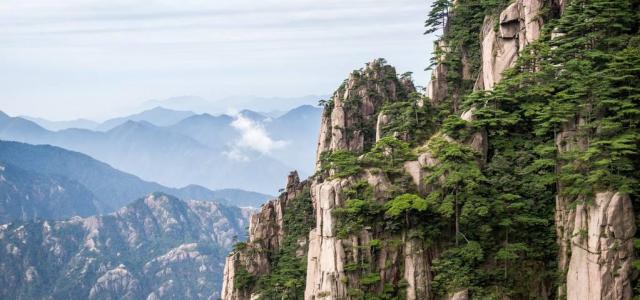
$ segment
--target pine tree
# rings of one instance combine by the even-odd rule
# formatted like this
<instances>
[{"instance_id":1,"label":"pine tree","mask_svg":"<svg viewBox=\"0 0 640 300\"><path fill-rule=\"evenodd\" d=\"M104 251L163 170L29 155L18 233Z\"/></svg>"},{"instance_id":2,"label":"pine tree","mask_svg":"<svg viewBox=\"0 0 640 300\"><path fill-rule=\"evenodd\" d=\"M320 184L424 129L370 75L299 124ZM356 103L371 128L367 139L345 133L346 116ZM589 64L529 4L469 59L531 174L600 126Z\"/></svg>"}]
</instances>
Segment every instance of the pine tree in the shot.
<instances>
[{"instance_id":1,"label":"pine tree","mask_svg":"<svg viewBox=\"0 0 640 300\"><path fill-rule=\"evenodd\" d=\"M444 27L445 27L449 12L449 8L451 5L451 0L435 0L432 4L425 25L426 29L425 34L430 34L435 32L441 29L444 31Z\"/></svg>"}]
</instances>

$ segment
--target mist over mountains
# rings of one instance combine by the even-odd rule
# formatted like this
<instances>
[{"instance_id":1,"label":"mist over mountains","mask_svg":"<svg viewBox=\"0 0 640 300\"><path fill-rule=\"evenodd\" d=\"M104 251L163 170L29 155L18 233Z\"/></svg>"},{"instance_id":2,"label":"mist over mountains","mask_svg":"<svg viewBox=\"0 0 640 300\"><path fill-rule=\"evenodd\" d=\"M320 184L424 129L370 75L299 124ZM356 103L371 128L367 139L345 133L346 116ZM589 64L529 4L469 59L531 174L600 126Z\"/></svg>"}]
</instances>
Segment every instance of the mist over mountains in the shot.
<instances>
[{"instance_id":1,"label":"mist over mountains","mask_svg":"<svg viewBox=\"0 0 640 300\"><path fill-rule=\"evenodd\" d=\"M245 239L249 213L272 197L285 183L286 176L293 169L306 176L313 172L321 109L308 104L286 111L274 110L264 113L247 109L227 114L216 115L196 110L181 109L179 104L197 100L182 98L163 102L174 109L158 106L101 122L81 119L61 122L25 116L15 117L0 112L0 255L1 284L0 298L105 299L218 299L225 257L234 243Z\"/></svg>"},{"instance_id":2,"label":"mist over mountains","mask_svg":"<svg viewBox=\"0 0 640 300\"><path fill-rule=\"evenodd\" d=\"M157 107L134 114L108 120L90 129L86 128L90 124L85 122L85 128L65 128L61 124L40 119L16 117L0 114L0 139L36 144L48 144L83 153L123 171L166 186L177 187L193 184L201 185L210 189L239 188L270 194L276 193L287 173L295 169L305 176L312 173L321 109L306 104L291 110L275 118L250 110L244 110L232 115L215 115Z\"/></svg>"},{"instance_id":3,"label":"mist over mountains","mask_svg":"<svg viewBox=\"0 0 640 300\"><path fill-rule=\"evenodd\" d=\"M176 196L185 200L199 200L214 201L229 205L244 207L257 207L273 196L237 189L211 190L195 184L179 188L166 187L157 183L143 180L133 175L117 170L106 164L83 154L48 145L33 145L16 142L0 141L0 192L3 200L0 204L0 224L18 220L25 221L39 219L60 219L73 216L87 216L100 213L104 215L124 206L141 197L154 192L161 192Z\"/></svg>"}]
</instances>

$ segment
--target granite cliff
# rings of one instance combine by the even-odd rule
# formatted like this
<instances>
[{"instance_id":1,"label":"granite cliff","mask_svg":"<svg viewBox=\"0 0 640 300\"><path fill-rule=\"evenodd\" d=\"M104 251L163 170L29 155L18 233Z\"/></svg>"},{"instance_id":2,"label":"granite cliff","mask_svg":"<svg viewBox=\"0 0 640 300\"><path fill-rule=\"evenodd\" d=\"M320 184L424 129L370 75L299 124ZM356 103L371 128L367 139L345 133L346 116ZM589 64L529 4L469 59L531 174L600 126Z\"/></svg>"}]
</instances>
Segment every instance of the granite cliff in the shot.
<instances>
[{"instance_id":1,"label":"granite cliff","mask_svg":"<svg viewBox=\"0 0 640 300\"><path fill-rule=\"evenodd\" d=\"M249 241L237 248L227 259L222 299L632 299L637 282L634 240L636 235L638 147L640 141L637 124L640 71L637 1L565 1L521 0L513 1L436 1L432 14L444 33L436 43L432 78L425 95L417 93L408 73L400 75L380 58L351 73L325 105L319 135L315 175L302 183L290 176L287 191L253 215ZM287 216L300 213L287 207L295 198L312 204L313 222L306 222L307 236L296 230L294 251L283 251L282 241L289 238ZM293 258L298 262L295 269L281 261ZM300 258L306 259L306 268L300 268ZM299 276L303 271L306 276L302 286ZM277 276L281 281L261 280ZM296 198L301 190L309 196Z\"/></svg>"}]
</instances>

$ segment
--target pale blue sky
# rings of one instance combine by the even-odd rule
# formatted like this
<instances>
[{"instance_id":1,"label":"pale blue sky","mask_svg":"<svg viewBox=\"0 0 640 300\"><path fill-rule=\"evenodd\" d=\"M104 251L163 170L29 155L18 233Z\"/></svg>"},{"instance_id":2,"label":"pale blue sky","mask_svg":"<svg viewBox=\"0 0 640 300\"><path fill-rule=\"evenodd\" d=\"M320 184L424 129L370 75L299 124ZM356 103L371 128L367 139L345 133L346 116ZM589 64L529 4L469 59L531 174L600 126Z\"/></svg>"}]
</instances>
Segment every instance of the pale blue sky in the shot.
<instances>
[{"instance_id":1,"label":"pale blue sky","mask_svg":"<svg viewBox=\"0 0 640 300\"><path fill-rule=\"evenodd\" d=\"M428 63L432 38L423 36L423 23L430 4L425 0L227 0L128 0L2 0L0 4L0 109L12 115L29 115L57 120L79 118L103 119L136 108L149 99L160 99L184 95L197 95L213 101L232 95L247 95L289 97L313 94L331 94L351 70L376 57L384 57L401 72L412 71L417 85L426 85L427 75L423 70ZM274 109L285 109L277 103L273 103ZM223 103L233 108L233 103Z\"/></svg>"}]
</instances>

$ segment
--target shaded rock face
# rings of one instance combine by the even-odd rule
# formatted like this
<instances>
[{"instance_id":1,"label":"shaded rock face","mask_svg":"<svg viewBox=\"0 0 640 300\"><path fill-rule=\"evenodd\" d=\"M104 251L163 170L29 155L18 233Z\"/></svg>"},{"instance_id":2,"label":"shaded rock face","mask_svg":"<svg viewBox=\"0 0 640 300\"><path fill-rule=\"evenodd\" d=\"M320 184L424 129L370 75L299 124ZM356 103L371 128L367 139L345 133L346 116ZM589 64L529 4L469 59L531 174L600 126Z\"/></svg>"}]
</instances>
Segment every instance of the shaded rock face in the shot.
<instances>
[{"instance_id":1,"label":"shaded rock face","mask_svg":"<svg viewBox=\"0 0 640 300\"><path fill-rule=\"evenodd\" d=\"M441 102L447 97L448 93L448 86L446 78L446 74L447 70L446 65L442 63L444 60L445 56L444 52L448 51L448 49L443 41L436 41L434 44L434 51L442 51L443 54L437 58L437 64L433 70L430 81L427 86L427 94L430 100L431 104L435 105L436 104Z\"/></svg>"},{"instance_id":2,"label":"shaded rock face","mask_svg":"<svg viewBox=\"0 0 640 300\"><path fill-rule=\"evenodd\" d=\"M300 181L298 173L294 171L289 174L285 190L279 197L264 204L259 211L251 216L249 228L249 237L245 248L234 251L226 258L223 279L221 298L226 300L245 299L252 299L259 296L250 289L236 286L236 276L241 272L245 271L256 278L269 273L273 264L272 256L282 247L282 243L285 236L285 229L284 218L285 214L301 213L294 211L288 211L289 203L311 185L308 181ZM307 253L306 245L308 244L306 240L298 240L300 257Z\"/></svg>"},{"instance_id":3,"label":"shaded rock face","mask_svg":"<svg viewBox=\"0 0 640 300\"><path fill-rule=\"evenodd\" d=\"M219 294L224 257L236 236L242 237L246 219L239 209L226 207L211 202L185 201L163 194L152 194L112 214L85 218L76 217L65 221L45 221L7 224L0 227L0 272L6 275L0 276L0 299L202 299L217 298Z\"/></svg>"},{"instance_id":4,"label":"shaded rock face","mask_svg":"<svg viewBox=\"0 0 640 300\"><path fill-rule=\"evenodd\" d=\"M334 94L330 101L333 105L325 109L321 122L317 153L316 166L319 166L319 156L322 152L341 149L348 150L358 153L371 146L375 141L374 131L378 113L383 103L390 102L406 97L411 93L416 91L410 79L398 79L395 68L385 64L381 58L367 64L365 68L351 73L348 78Z\"/></svg>"}]
</instances>

